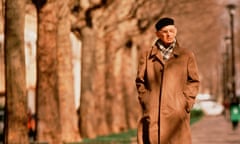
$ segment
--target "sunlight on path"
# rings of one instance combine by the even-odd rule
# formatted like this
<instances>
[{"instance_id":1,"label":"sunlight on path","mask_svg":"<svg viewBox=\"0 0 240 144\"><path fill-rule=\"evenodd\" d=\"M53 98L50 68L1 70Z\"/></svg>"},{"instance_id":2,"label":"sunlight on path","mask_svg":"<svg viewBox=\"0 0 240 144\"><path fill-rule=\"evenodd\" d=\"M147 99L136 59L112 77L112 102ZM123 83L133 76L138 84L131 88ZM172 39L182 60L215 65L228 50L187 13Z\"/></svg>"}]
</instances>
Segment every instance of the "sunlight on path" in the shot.
<instances>
[{"instance_id":1,"label":"sunlight on path","mask_svg":"<svg viewBox=\"0 0 240 144\"><path fill-rule=\"evenodd\" d=\"M193 144L240 144L240 125L236 130L232 130L232 126L230 121L228 121L222 116L205 116L207 117L203 117L202 120L201 120L195 124L192 125L192 136Z\"/></svg>"}]
</instances>

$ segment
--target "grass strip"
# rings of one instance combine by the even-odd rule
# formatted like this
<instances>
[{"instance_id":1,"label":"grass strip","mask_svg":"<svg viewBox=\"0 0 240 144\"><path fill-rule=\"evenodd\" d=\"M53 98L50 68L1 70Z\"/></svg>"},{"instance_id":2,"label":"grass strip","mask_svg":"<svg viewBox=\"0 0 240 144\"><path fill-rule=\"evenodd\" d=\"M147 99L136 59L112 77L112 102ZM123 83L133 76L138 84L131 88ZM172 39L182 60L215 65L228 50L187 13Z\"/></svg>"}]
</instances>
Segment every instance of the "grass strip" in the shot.
<instances>
[{"instance_id":1,"label":"grass strip","mask_svg":"<svg viewBox=\"0 0 240 144\"><path fill-rule=\"evenodd\" d=\"M65 143L68 144L131 144L131 141L135 141L136 139L137 133L137 129L132 129L125 132L120 133L112 134L105 136L99 136L94 139L83 139L83 141L82 142L70 143ZM191 125L195 123L201 119L204 114L203 113L201 110L192 110L191 112L191 116L190 123Z\"/></svg>"}]
</instances>

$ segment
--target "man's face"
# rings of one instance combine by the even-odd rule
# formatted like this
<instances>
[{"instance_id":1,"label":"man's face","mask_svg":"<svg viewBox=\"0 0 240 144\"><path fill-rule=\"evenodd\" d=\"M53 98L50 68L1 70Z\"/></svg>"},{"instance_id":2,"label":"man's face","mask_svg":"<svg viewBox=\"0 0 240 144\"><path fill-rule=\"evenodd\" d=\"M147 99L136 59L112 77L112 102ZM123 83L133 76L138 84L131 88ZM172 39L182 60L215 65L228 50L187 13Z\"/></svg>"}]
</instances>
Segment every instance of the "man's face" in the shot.
<instances>
[{"instance_id":1,"label":"man's face","mask_svg":"<svg viewBox=\"0 0 240 144\"><path fill-rule=\"evenodd\" d=\"M169 25L162 28L162 29L156 32L157 37L162 40L162 41L165 45L169 45L174 42L177 32L177 30L175 26L173 25Z\"/></svg>"}]
</instances>

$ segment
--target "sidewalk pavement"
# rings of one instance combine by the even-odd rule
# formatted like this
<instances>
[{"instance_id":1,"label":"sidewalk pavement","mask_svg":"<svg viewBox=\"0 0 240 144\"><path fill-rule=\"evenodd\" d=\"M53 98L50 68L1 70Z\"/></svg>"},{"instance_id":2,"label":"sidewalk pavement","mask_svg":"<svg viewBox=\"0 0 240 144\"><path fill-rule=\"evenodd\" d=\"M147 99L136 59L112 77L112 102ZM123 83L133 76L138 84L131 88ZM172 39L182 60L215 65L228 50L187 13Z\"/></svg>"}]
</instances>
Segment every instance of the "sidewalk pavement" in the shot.
<instances>
[{"instance_id":1,"label":"sidewalk pavement","mask_svg":"<svg viewBox=\"0 0 240 144\"><path fill-rule=\"evenodd\" d=\"M200 121L196 123L191 126L192 132L192 144L240 144L240 121L237 129L233 130L232 127L232 123L228 120L222 115L218 116L204 116Z\"/></svg>"}]
</instances>

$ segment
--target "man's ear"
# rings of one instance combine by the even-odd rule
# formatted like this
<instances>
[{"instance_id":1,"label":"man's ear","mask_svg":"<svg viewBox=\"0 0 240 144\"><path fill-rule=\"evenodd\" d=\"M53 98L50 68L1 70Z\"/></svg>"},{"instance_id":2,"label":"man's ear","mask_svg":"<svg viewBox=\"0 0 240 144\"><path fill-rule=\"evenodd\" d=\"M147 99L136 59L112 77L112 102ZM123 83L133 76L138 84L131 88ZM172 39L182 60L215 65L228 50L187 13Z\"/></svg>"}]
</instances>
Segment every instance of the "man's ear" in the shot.
<instances>
[{"instance_id":1,"label":"man's ear","mask_svg":"<svg viewBox=\"0 0 240 144\"><path fill-rule=\"evenodd\" d=\"M177 30L176 26L174 26L175 28L175 37L177 34Z\"/></svg>"}]
</instances>

